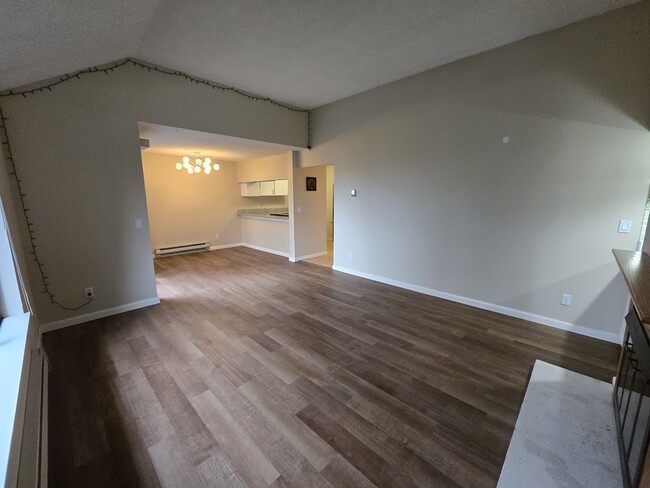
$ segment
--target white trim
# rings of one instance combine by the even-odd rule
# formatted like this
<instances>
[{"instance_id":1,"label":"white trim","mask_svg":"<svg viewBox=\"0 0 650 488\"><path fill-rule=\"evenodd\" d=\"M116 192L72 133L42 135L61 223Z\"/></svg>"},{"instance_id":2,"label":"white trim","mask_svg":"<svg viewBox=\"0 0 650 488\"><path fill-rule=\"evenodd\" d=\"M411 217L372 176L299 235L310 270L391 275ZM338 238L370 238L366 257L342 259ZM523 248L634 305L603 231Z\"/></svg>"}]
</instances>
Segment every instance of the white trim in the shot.
<instances>
[{"instance_id":1,"label":"white trim","mask_svg":"<svg viewBox=\"0 0 650 488\"><path fill-rule=\"evenodd\" d=\"M218 245L211 246L209 247L209 251L210 251L229 248L245 246L244 245L243 243L234 243L230 244Z\"/></svg>"},{"instance_id":2,"label":"white trim","mask_svg":"<svg viewBox=\"0 0 650 488\"><path fill-rule=\"evenodd\" d=\"M296 257L290 257L289 260L291 262L298 262L303 260L315 258L323 256L328 254L328 252L327 251L324 251L316 253L313 254Z\"/></svg>"},{"instance_id":3,"label":"white trim","mask_svg":"<svg viewBox=\"0 0 650 488\"><path fill-rule=\"evenodd\" d=\"M358 271L352 269L334 265L333 270L413 291L459 303L517 318L568 331L613 343L620 344L621 340L618 333L601 331L535 314L453 294L380 276Z\"/></svg>"},{"instance_id":4,"label":"white trim","mask_svg":"<svg viewBox=\"0 0 650 488\"><path fill-rule=\"evenodd\" d=\"M65 319L44 324L42 324L40 330L44 333L62 328L87 322L101 318L158 304L160 303L159 297L153 297L118 306L72 317Z\"/></svg>"},{"instance_id":5,"label":"white trim","mask_svg":"<svg viewBox=\"0 0 650 488\"><path fill-rule=\"evenodd\" d=\"M289 222L289 218L287 217L264 216L260 215L244 214L239 214L239 217L244 219L259 220L269 221L282 222Z\"/></svg>"},{"instance_id":6,"label":"white trim","mask_svg":"<svg viewBox=\"0 0 650 488\"><path fill-rule=\"evenodd\" d=\"M246 243L242 243L241 246L261 251L277 255L284 257L289 257L289 253L280 251L251 244Z\"/></svg>"}]
</instances>

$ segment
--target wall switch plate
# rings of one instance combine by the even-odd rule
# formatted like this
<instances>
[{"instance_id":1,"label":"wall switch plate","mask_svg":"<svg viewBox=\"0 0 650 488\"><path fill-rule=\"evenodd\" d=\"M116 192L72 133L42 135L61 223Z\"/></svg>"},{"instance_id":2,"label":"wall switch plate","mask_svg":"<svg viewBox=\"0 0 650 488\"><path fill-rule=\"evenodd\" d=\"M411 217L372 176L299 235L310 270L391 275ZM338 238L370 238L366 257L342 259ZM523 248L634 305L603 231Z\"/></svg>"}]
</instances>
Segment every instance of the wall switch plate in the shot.
<instances>
[{"instance_id":1,"label":"wall switch plate","mask_svg":"<svg viewBox=\"0 0 650 488\"><path fill-rule=\"evenodd\" d=\"M632 221L630 220L620 220L619 222L618 233L623 233L628 234L630 233Z\"/></svg>"},{"instance_id":2,"label":"wall switch plate","mask_svg":"<svg viewBox=\"0 0 650 488\"><path fill-rule=\"evenodd\" d=\"M94 288L92 287L86 287L84 291L86 297L89 298L94 298Z\"/></svg>"},{"instance_id":3,"label":"wall switch plate","mask_svg":"<svg viewBox=\"0 0 650 488\"><path fill-rule=\"evenodd\" d=\"M136 218L135 221L135 228L139 229L143 227L143 220L139 218Z\"/></svg>"},{"instance_id":4,"label":"wall switch plate","mask_svg":"<svg viewBox=\"0 0 650 488\"><path fill-rule=\"evenodd\" d=\"M562 294L561 304L565 306L570 306L572 301L572 295L570 294Z\"/></svg>"},{"instance_id":5,"label":"wall switch plate","mask_svg":"<svg viewBox=\"0 0 650 488\"><path fill-rule=\"evenodd\" d=\"M357 191L356 189L352 189L350 193L351 197L356 197L357 195Z\"/></svg>"},{"instance_id":6,"label":"wall switch plate","mask_svg":"<svg viewBox=\"0 0 650 488\"><path fill-rule=\"evenodd\" d=\"M215 234L215 239L218 240L219 238L219 234Z\"/></svg>"},{"instance_id":7,"label":"wall switch plate","mask_svg":"<svg viewBox=\"0 0 650 488\"><path fill-rule=\"evenodd\" d=\"M296 209L296 212L300 214L301 212L302 214L302 207L298 206Z\"/></svg>"},{"instance_id":8,"label":"wall switch plate","mask_svg":"<svg viewBox=\"0 0 650 488\"><path fill-rule=\"evenodd\" d=\"M510 142L510 140L509 136L505 136L507 137L503 137L502 141L505 145L506 144Z\"/></svg>"}]
</instances>

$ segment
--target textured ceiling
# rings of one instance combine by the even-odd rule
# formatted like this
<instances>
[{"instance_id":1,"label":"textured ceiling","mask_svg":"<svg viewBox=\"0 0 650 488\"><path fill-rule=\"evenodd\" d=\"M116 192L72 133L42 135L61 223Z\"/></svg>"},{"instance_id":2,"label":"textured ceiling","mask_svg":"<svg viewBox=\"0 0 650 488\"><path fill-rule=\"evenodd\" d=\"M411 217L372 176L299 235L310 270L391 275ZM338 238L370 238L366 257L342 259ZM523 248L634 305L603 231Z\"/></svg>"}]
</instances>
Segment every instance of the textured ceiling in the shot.
<instances>
[{"instance_id":1,"label":"textured ceiling","mask_svg":"<svg viewBox=\"0 0 650 488\"><path fill-rule=\"evenodd\" d=\"M619 7L634 3L638 0L240 0L0 0L0 90L127 57L134 57L306 108L316 107L419 72Z\"/></svg>"}]
</instances>

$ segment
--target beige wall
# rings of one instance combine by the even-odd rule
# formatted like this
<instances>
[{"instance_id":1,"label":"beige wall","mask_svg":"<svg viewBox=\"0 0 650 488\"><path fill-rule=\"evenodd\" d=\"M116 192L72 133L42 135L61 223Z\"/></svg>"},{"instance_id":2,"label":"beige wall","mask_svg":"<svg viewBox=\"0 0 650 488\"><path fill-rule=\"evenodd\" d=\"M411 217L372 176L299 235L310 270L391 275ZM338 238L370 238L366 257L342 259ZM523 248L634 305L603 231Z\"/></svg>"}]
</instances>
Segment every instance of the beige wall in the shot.
<instances>
[{"instance_id":1,"label":"beige wall","mask_svg":"<svg viewBox=\"0 0 650 488\"><path fill-rule=\"evenodd\" d=\"M38 286L40 279L32 260L25 260L25 268L32 282L33 307L40 323L48 323L149 301L156 296L137 123L141 121L293 146L305 146L307 133L306 115L186 81L179 77L173 77L127 65L109 74L95 73L61 84L49 91L25 97L3 98L1 104L8 121L8 130L19 175L24 184L38 242L38 249L50 279L51 287L58 300L72 307L84 302L84 287L94 286L96 300L79 311L66 311L51 305ZM18 206L15 194L3 191L3 200L7 195ZM143 229L135 229L134 220L143 219ZM24 221L20 230L25 243Z\"/></svg>"},{"instance_id":2,"label":"beige wall","mask_svg":"<svg viewBox=\"0 0 650 488\"><path fill-rule=\"evenodd\" d=\"M240 195L240 188L236 180L236 163L219 160L220 170L209 175L198 174L190 175L183 171L176 170L175 165L181 157L152 153L145 149L142 155L152 249L191 243L208 241L213 246L233 244L241 242L241 230L237 209L245 207L246 202Z\"/></svg>"},{"instance_id":3,"label":"beige wall","mask_svg":"<svg viewBox=\"0 0 650 488\"><path fill-rule=\"evenodd\" d=\"M333 203L334 179L334 166L329 164L326 168L326 226L327 239L329 240L333 239L334 207Z\"/></svg>"},{"instance_id":4,"label":"beige wall","mask_svg":"<svg viewBox=\"0 0 650 488\"><path fill-rule=\"evenodd\" d=\"M298 259L326 251L326 223L327 219L326 202L326 166L304 168L294 168L293 175L293 208L295 251L295 258ZM317 178L317 191L306 191L306 179L309 175Z\"/></svg>"},{"instance_id":5,"label":"beige wall","mask_svg":"<svg viewBox=\"0 0 650 488\"><path fill-rule=\"evenodd\" d=\"M291 167L290 152L262 158L238 161L237 164L237 182L263 181L282 179L288 179L289 173Z\"/></svg>"},{"instance_id":6,"label":"beige wall","mask_svg":"<svg viewBox=\"0 0 650 488\"><path fill-rule=\"evenodd\" d=\"M237 182L266 181L280 179L288 179L291 166L291 151L285 153L268 157L237 161L236 165L237 177ZM242 208L286 208L288 205L288 196L244 197L242 200Z\"/></svg>"},{"instance_id":7,"label":"beige wall","mask_svg":"<svg viewBox=\"0 0 650 488\"><path fill-rule=\"evenodd\" d=\"M289 221L271 221L246 218L241 218L242 238L242 242L247 246L278 254L283 256L288 257L289 253Z\"/></svg>"},{"instance_id":8,"label":"beige wall","mask_svg":"<svg viewBox=\"0 0 650 488\"><path fill-rule=\"evenodd\" d=\"M453 295L458 299L562 326L579 325L602 337L613 338L620 328L627 295L611 253L611 248L635 249L650 178L650 2L643 3L499 48L320 108L313 113L313 150L301 152L301 166L336 164L335 266ZM631 235L616 233L619 218L634 221ZM573 294L573 306L565 307L560 304L561 293ZM350 189L358 189L358 198L350 198Z\"/></svg>"}]
</instances>

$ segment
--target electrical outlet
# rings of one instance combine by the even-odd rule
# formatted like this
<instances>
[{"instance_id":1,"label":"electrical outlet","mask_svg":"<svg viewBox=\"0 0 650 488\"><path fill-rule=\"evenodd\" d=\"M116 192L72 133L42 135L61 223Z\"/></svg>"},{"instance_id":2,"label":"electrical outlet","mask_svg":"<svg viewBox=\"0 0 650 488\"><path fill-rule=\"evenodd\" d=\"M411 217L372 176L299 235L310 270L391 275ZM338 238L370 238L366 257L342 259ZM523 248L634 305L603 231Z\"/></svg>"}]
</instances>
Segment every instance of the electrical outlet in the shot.
<instances>
[{"instance_id":1,"label":"electrical outlet","mask_svg":"<svg viewBox=\"0 0 650 488\"><path fill-rule=\"evenodd\" d=\"M86 288L85 289L85 296L88 298L94 298L94 288L92 287L88 287Z\"/></svg>"},{"instance_id":2,"label":"electrical outlet","mask_svg":"<svg viewBox=\"0 0 650 488\"><path fill-rule=\"evenodd\" d=\"M572 301L572 295L570 294L562 294L561 304L565 306L570 306Z\"/></svg>"}]
</instances>

